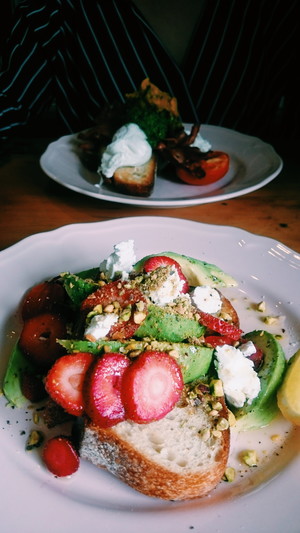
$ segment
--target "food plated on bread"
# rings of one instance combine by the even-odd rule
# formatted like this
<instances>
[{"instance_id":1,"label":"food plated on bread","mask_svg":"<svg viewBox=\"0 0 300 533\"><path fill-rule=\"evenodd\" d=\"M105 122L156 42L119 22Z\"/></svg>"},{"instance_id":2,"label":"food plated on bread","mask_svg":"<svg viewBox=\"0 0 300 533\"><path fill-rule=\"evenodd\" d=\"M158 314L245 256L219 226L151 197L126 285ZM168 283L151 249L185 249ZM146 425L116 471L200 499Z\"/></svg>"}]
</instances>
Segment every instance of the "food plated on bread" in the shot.
<instances>
[{"instance_id":1,"label":"food plated on bread","mask_svg":"<svg viewBox=\"0 0 300 533\"><path fill-rule=\"evenodd\" d=\"M153 190L158 167L162 172L164 167L171 166L176 180L183 183L199 186L204 186L219 181L229 171L229 156L224 152L213 150L211 144L199 134L200 125L194 124L188 132L180 117L176 98L159 89L147 78L142 81L139 91L125 95L125 102L107 106L98 117L96 126L78 134L79 158L88 169L98 173L103 183L122 193L135 196L149 196Z\"/></svg>"},{"instance_id":2,"label":"food plated on bread","mask_svg":"<svg viewBox=\"0 0 300 533\"><path fill-rule=\"evenodd\" d=\"M214 265L164 251L136 262L132 241L115 245L111 255L98 267L78 274L64 273L29 292L22 307L24 325L21 345L17 345L6 374L4 391L10 401L22 406L23 396L18 389L24 361L31 376L43 378L48 396L45 414L54 403L60 412L70 416L79 432L78 448L83 457L107 469L133 487L146 494L166 499L182 499L198 497L213 489L225 474L229 451L231 414L234 410L236 419L247 420L249 414L244 408L253 405L249 427L264 425L273 418L276 405L276 392L283 375L285 360L277 340L265 331L244 333L232 303L222 295L223 288L236 282ZM54 314L67 322L67 335L59 337L59 344L65 351L53 363L51 349L56 333L51 335ZM45 462L53 472L53 456L50 449L70 448L70 438L63 440L57 427L59 439L45 445ZM161 439L175 432L183 439L173 457L174 446L167 447L171 437ZM44 358L36 372L36 356L42 344ZM238 378L228 362L229 357L240 370ZM69 475L71 470L60 472L55 469L55 475ZM226 368L231 378L220 377ZM146 485L142 480L145 472L149 472ZM271 377L265 369L273 368ZM265 421L261 421L261 413L265 413ZM49 347L47 354L44 348L46 342Z\"/></svg>"}]
</instances>

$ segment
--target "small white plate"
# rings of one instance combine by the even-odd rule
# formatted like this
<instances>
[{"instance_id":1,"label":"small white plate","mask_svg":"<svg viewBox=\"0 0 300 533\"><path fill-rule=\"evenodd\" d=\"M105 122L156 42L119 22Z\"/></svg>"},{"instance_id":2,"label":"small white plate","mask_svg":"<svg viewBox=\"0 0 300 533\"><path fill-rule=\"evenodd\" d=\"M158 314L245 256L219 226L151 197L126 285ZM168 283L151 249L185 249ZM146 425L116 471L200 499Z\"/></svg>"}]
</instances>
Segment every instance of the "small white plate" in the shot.
<instances>
[{"instance_id":1,"label":"small white plate","mask_svg":"<svg viewBox=\"0 0 300 533\"><path fill-rule=\"evenodd\" d=\"M9 533L22 530L23 533L50 533L63 531L73 533L100 531L104 533L149 533L156 532L185 533L208 531L212 533L283 533L299 533L300 428L294 428L280 417L265 429L239 434L233 430L229 464L237 468L237 476L233 483L222 482L207 498L178 503L160 501L139 494L109 474L83 461L78 472L69 479L53 477L44 467L40 457L41 449L25 453L25 445L28 433L34 426L32 409L11 409L3 396L0 400L0 501L1 533ZM20 332L21 322L16 310L26 290L35 283L66 270L74 272L97 265L112 252L114 243L134 238L137 260L147 254L171 250L217 264L238 281L238 287L224 290L224 294L231 298L240 316L241 326L244 330L267 329L274 334L282 334L282 344L288 358L300 347L300 304L298 290L300 278L300 255L272 239L257 236L236 228L203 224L175 218L153 217L131 217L102 222L72 225L52 231L31 236L0 253L0 379L2 379L10 352ZM278 322L271 328L262 322L263 314L253 310L253 305L265 299L268 314L279 316ZM255 449L259 458L259 467L249 469L240 461L239 454L246 449ZM62 432L61 428L56 428L56 434Z\"/></svg>"},{"instance_id":2,"label":"small white plate","mask_svg":"<svg viewBox=\"0 0 300 533\"><path fill-rule=\"evenodd\" d=\"M179 181L175 175L170 177L163 173L158 174L151 196L146 198L130 196L116 192L104 185L99 185L99 176L95 173L88 171L81 163L75 149L76 145L77 135L65 135L49 145L40 160L41 167L47 175L60 184L74 191L103 200L125 204L147 207L183 207L225 200L249 193L264 186L276 177L281 171L283 164L281 159L272 146L255 137L250 136L225 128L204 124L201 128L201 134L212 143L213 149L223 151L230 155L230 168L227 174L216 183L205 186L197 186L187 185Z\"/></svg>"}]
</instances>

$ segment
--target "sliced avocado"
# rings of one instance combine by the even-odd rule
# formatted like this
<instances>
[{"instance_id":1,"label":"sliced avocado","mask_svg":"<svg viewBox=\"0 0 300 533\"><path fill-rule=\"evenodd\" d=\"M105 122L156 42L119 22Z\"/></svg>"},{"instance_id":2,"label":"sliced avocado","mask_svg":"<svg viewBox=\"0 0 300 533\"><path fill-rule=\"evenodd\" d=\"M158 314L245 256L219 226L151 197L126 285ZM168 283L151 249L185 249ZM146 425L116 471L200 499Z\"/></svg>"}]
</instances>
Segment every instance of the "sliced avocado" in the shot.
<instances>
[{"instance_id":1,"label":"sliced avocado","mask_svg":"<svg viewBox=\"0 0 300 533\"><path fill-rule=\"evenodd\" d=\"M23 354L18 345L18 343L14 348L10 356L3 383L3 392L8 401L13 405L17 407L22 407L28 400L23 396L21 388L21 373L25 370L32 371L33 367Z\"/></svg>"},{"instance_id":2,"label":"sliced avocado","mask_svg":"<svg viewBox=\"0 0 300 533\"><path fill-rule=\"evenodd\" d=\"M90 278L83 278L79 275L66 272L61 274L63 285L68 295L72 301L78 307L84 299L98 288L99 288L98 284Z\"/></svg>"},{"instance_id":3,"label":"sliced avocado","mask_svg":"<svg viewBox=\"0 0 300 533\"><path fill-rule=\"evenodd\" d=\"M70 354L78 351L85 352L89 352L95 354L100 354L104 351L104 346L109 348L111 352L120 351L125 354L129 353L133 350L142 352L147 349L165 352L173 354L181 368L183 376L184 382L188 383L198 378L207 374L210 366L213 354L213 349L203 346L197 346L185 343L173 343L153 341L149 342L130 339L126 342L116 341L104 341L93 342L85 340L61 340L59 341L66 349Z\"/></svg>"},{"instance_id":4,"label":"sliced avocado","mask_svg":"<svg viewBox=\"0 0 300 533\"><path fill-rule=\"evenodd\" d=\"M165 311L164 309L155 305L149 305L148 309L148 313L145 319L135 333L135 337L140 338L148 337L160 341L177 342L181 342L191 337L201 337L205 330L204 326L200 325L196 319L187 318L181 315Z\"/></svg>"},{"instance_id":5,"label":"sliced avocado","mask_svg":"<svg viewBox=\"0 0 300 533\"><path fill-rule=\"evenodd\" d=\"M274 336L266 331L257 330L244 335L245 339L254 343L257 348L261 349L264 355L263 363L257 374L260 378L261 390L257 397L253 400L251 404L245 404L242 408L232 409L238 422L238 428L245 430L258 428L266 425L271 422L278 412L276 396L277 390L282 380L286 366L286 359L282 347Z\"/></svg>"},{"instance_id":6,"label":"sliced avocado","mask_svg":"<svg viewBox=\"0 0 300 533\"><path fill-rule=\"evenodd\" d=\"M237 281L228 274L221 270L218 266L187 256L175 253L176 252L163 252L151 255L145 257L136 263L133 267L135 271L140 272L143 268L144 263L148 258L156 256L167 256L177 261L180 265L183 273L191 286L206 285L213 287L224 287L237 286Z\"/></svg>"}]
</instances>

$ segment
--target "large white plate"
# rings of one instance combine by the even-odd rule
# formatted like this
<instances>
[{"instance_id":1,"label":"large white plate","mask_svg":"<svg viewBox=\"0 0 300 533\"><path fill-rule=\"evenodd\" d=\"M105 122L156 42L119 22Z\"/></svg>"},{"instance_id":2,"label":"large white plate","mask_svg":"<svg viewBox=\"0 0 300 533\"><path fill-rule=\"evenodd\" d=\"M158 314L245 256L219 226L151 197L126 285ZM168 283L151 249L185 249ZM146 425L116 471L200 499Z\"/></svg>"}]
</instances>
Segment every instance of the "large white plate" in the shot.
<instances>
[{"instance_id":1,"label":"large white plate","mask_svg":"<svg viewBox=\"0 0 300 533\"><path fill-rule=\"evenodd\" d=\"M39 161L43 171L54 180L68 188L77 192L103 200L138 206L150 207L182 207L208 203L227 199L249 193L264 186L278 175L282 168L282 160L270 145L257 138L239 133L230 129L209 125L202 125L201 130L202 135L210 141L214 150L226 151L230 156L230 168L227 174L219 182L206 186L191 186L180 182L174 177L169 177L163 172L158 174L152 194L147 198L140 198L115 192L104 185L99 185L99 176L87 170L80 161L76 152L76 135L63 136L49 145Z\"/></svg>"},{"instance_id":2,"label":"large white plate","mask_svg":"<svg viewBox=\"0 0 300 533\"><path fill-rule=\"evenodd\" d=\"M21 531L30 533L62 531L76 533L87 531L138 533L167 532L178 533L208 531L212 533L266 533L299 532L299 489L300 467L299 453L300 431L279 417L269 428L240 435L233 434L230 464L237 467L237 479L231 484L223 482L205 499L179 503L156 500L137 493L110 475L83 461L78 473L69 479L56 479L44 468L38 451L25 452L24 447L29 429L33 427L33 411L8 408L3 396L0 402L0 481L1 489L0 508L1 532ZM64 270L76 271L96 265L110 254L114 243L130 238L134 239L137 258L149 253L171 250L194 256L221 266L238 280L240 286L224 291L228 296L233 297L245 331L265 327L258 312L250 309L253 304L265 299L268 313L282 317L271 331L282 334L281 327L285 330L282 341L288 358L299 348L300 303L299 298L300 256L284 245L271 239L256 236L236 228L207 225L175 218L153 217L132 217L104 222L66 226L50 232L34 235L0 253L0 321L1 379L11 349L20 330L20 321L15 311L27 287ZM260 461L259 466L249 472L239 461L238 453L246 448L256 449Z\"/></svg>"}]
</instances>

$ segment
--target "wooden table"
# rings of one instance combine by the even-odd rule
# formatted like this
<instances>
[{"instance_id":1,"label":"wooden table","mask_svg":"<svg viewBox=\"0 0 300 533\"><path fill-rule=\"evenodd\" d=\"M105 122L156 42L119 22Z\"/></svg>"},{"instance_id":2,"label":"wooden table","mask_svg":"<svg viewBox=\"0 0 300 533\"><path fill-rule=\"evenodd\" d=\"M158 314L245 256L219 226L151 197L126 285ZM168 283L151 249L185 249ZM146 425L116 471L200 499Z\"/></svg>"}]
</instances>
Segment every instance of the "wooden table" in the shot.
<instances>
[{"instance_id":1,"label":"wooden table","mask_svg":"<svg viewBox=\"0 0 300 533\"><path fill-rule=\"evenodd\" d=\"M295 142L295 146L275 147L285 163L280 175L264 187L254 192L233 199L196 206L179 208L149 208L130 206L102 201L74 192L58 184L45 175L39 164L40 156L52 139L40 138L28 138L24 136L13 143L12 152L1 158L0 167L1 194L0 201L0 250L10 246L27 236L40 232L54 229L67 224L100 221L129 216L167 216L193 220L211 224L235 226L256 234L267 236L275 239L300 253L300 235L299 212L300 201L298 143Z\"/></svg>"}]
</instances>

